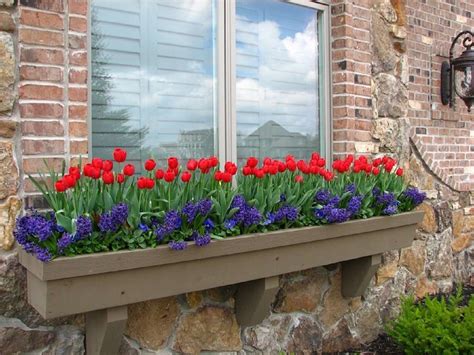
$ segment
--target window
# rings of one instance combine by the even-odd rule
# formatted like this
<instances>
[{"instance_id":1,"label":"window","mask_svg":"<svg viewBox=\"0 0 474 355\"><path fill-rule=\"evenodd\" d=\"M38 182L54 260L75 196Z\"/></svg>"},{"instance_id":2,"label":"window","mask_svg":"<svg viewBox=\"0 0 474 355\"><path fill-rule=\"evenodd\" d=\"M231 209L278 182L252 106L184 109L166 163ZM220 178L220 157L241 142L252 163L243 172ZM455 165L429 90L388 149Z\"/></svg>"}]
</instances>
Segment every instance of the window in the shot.
<instances>
[{"instance_id":1,"label":"window","mask_svg":"<svg viewBox=\"0 0 474 355\"><path fill-rule=\"evenodd\" d=\"M287 154L293 154L299 158L307 158L311 151L318 150L324 153L327 148L329 113L328 97L329 77L328 42L328 6L304 0L283 1L272 0L91 0L91 149L94 156L108 156L112 147L120 146L128 149L130 158L138 164L151 156L158 160L174 155L184 159L212 155L234 160L251 155L262 158L269 155L281 158Z\"/></svg>"}]
</instances>

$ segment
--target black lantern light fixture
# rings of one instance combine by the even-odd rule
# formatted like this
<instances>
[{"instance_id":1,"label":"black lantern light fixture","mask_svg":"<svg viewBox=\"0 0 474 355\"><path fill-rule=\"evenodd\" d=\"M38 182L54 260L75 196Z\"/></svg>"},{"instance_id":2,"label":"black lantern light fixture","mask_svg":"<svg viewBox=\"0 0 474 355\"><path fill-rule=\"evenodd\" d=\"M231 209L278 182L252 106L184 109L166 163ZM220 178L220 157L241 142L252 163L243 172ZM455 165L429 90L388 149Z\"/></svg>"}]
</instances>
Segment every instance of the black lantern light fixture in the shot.
<instances>
[{"instance_id":1,"label":"black lantern light fixture","mask_svg":"<svg viewBox=\"0 0 474 355\"><path fill-rule=\"evenodd\" d=\"M474 32L470 31L463 31L456 36L451 45L449 55L449 62L443 62L441 70L441 100L444 105L448 104L453 108L456 94L463 100L467 107L469 112L474 104ZM465 37L461 43L465 49L463 53L458 58L453 58L454 50L456 43L461 37Z\"/></svg>"}]
</instances>

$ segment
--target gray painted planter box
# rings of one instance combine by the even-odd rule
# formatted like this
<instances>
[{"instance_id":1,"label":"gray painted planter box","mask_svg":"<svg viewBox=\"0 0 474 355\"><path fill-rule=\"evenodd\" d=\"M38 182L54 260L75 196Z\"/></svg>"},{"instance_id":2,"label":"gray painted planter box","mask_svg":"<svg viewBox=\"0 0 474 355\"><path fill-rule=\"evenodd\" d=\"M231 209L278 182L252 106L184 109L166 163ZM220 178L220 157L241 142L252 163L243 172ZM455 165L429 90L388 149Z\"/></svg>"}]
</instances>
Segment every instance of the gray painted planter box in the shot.
<instances>
[{"instance_id":1,"label":"gray painted planter box","mask_svg":"<svg viewBox=\"0 0 474 355\"><path fill-rule=\"evenodd\" d=\"M213 242L204 248L191 245L184 251L174 251L165 246L152 249L103 253L59 258L45 264L21 250L20 262L27 269L28 301L46 319L80 313L87 313L86 323L87 348L89 354L110 353L120 344L120 338L126 322L128 304L238 283L239 287L236 296L236 314L241 325L257 324L267 316L278 287L278 275L343 261L343 296L350 297L361 295L375 273L383 252L410 246L414 238L416 226L423 219L423 212L411 212L392 216L350 221L340 224L284 230L261 234L246 235Z\"/></svg>"}]
</instances>

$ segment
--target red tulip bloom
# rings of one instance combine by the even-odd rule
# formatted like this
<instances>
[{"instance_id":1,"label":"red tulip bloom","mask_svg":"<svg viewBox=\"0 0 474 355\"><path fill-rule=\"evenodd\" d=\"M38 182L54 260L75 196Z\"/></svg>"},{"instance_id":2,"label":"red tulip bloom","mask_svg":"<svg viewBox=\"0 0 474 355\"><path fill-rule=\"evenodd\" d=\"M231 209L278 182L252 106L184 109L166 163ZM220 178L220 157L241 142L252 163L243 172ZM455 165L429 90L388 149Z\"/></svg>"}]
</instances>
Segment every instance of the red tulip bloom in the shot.
<instances>
[{"instance_id":1,"label":"red tulip bloom","mask_svg":"<svg viewBox=\"0 0 474 355\"><path fill-rule=\"evenodd\" d=\"M133 176L135 173L135 169L133 165L131 164L127 164L123 169L123 174L127 176Z\"/></svg>"},{"instance_id":2,"label":"red tulip bloom","mask_svg":"<svg viewBox=\"0 0 474 355\"><path fill-rule=\"evenodd\" d=\"M119 173L119 175L118 173L116 179L119 184L122 184L124 181L125 180L125 176L123 174Z\"/></svg>"},{"instance_id":3,"label":"red tulip bloom","mask_svg":"<svg viewBox=\"0 0 474 355\"><path fill-rule=\"evenodd\" d=\"M294 160L288 160L286 164L289 171L294 172L296 170L297 166Z\"/></svg>"},{"instance_id":4,"label":"red tulip bloom","mask_svg":"<svg viewBox=\"0 0 474 355\"><path fill-rule=\"evenodd\" d=\"M270 165L268 168L268 173L272 175L276 175L278 172L278 165Z\"/></svg>"},{"instance_id":5,"label":"red tulip bloom","mask_svg":"<svg viewBox=\"0 0 474 355\"><path fill-rule=\"evenodd\" d=\"M295 176L295 182L300 183L302 183L304 180L303 176L299 175Z\"/></svg>"},{"instance_id":6,"label":"red tulip bloom","mask_svg":"<svg viewBox=\"0 0 474 355\"><path fill-rule=\"evenodd\" d=\"M219 161L217 157L213 156L211 156L208 160L210 168L211 167L216 167L219 163Z\"/></svg>"},{"instance_id":7,"label":"red tulip bloom","mask_svg":"<svg viewBox=\"0 0 474 355\"><path fill-rule=\"evenodd\" d=\"M146 181L146 188L149 189L153 189L153 188L155 185L155 181L153 179L149 178L147 178Z\"/></svg>"},{"instance_id":8,"label":"red tulip bloom","mask_svg":"<svg viewBox=\"0 0 474 355\"><path fill-rule=\"evenodd\" d=\"M231 162L226 162L225 165L225 170L226 172L232 174L230 175L234 175L236 174L238 169L236 164L235 164Z\"/></svg>"},{"instance_id":9,"label":"red tulip bloom","mask_svg":"<svg viewBox=\"0 0 474 355\"><path fill-rule=\"evenodd\" d=\"M138 189L146 189L147 187L147 178L142 176L140 177L139 177L137 181L137 185Z\"/></svg>"},{"instance_id":10,"label":"red tulip bloom","mask_svg":"<svg viewBox=\"0 0 474 355\"><path fill-rule=\"evenodd\" d=\"M372 174L376 176L380 173L380 169L378 167L374 167L372 170Z\"/></svg>"},{"instance_id":11,"label":"red tulip bloom","mask_svg":"<svg viewBox=\"0 0 474 355\"><path fill-rule=\"evenodd\" d=\"M163 179L165 174L165 172L161 169L157 169L155 173L155 178L159 180Z\"/></svg>"},{"instance_id":12,"label":"red tulip bloom","mask_svg":"<svg viewBox=\"0 0 474 355\"><path fill-rule=\"evenodd\" d=\"M145 163L145 165L144 166L147 171L153 171L156 166L156 162L152 159L148 159Z\"/></svg>"},{"instance_id":13,"label":"red tulip bloom","mask_svg":"<svg viewBox=\"0 0 474 355\"><path fill-rule=\"evenodd\" d=\"M105 184L112 184L114 181L114 174L112 172L108 171L104 171L102 175L102 179Z\"/></svg>"},{"instance_id":14,"label":"red tulip bloom","mask_svg":"<svg viewBox=\"0 0 474 355\"><path fill-rule=\"evenodd\" d=\"M108 172L112 170L113 168L113 162L110 160L104 160L102 166L103 170Z\"/></svg>"},{"instance_id":15,"label":"red tulip bloom","mask_svg":"<svg viewBox=\"0 0 474 355\"><path fill-rule=\"evenodd\" d=\"M223 172L219 170L217 170L214 174L214 179L217 181L221 181L222 179Z\"/></svg>"},{"instance_id":16,"label":"red tulip bloom","mask_svg":"<svg viewBox=\"0 0 474 355\"><path fill-rule=\"evenodd\" d=\"M320 157L319 153L315 152L313 152L311 156L311 160L312 160L316 161L320 159Z\"/></svg>"},{"instance_id":17,"label":"red tulip bloom","mask_svg":"<svg viewBox=\"0 0 474 355\"><path fill-rule=\"evenodd\" d=\"M64 185L68 188L71 188L75 186L76 182L76 180L74 176L69 174L67 175L65 175L62 180L63 180Z\"/></svg>"},{"instance_id":18,"label":"red tulip bloom","mask_svg":"<svg viewBox=\"0 0 474 355\"><path fill-rule=\"evenodd\" d=\"M92 171L93 167L92 164L89 163L87 164L83 167L83 174L88 177L92 177Z\"/></svg>"},{"instance_id":19,"label":"red tulip bloom","mask_svg":"<svg viewBox=\"0 0 474 355\"><path fill-rule=\"evenodd\" d=\"M165 173L164 174L164 180L167 182L172 182L175 178L175 174L173 170L169 170Z\"/></svg>"},{"instance_id":20,"label":"red tulip bloom","mask_svg":"<svg viewBox=\"0 0 474 355\"><path fill-rule=\"evenodd\" d=\"M58 180L55 184L55 188L57 192L63 192L67 190L67 187L63 180Z\"/></svg>"},{"instance_id":21,"label":"red tulip bloom","mask_svg":"<svg viewBox=\"0 0 474 355\"><path fill-rule=\"evenodd\" d=\"M287 167L286 164L280 161L278 163L278 170L279 172L283 172L285 171Z\"/></svg>"},{"instance_id":22,"label":"red tulip bloom","mask_svg":"<svg viewBox=\"0 0 474 355\"><path fill-rule=\"evenodd\" d=\"M242 172L244 176L247 176L252 174L252 168L249 166L245 166L242 168Z\"/></svg>"},{"instance_id":23,"label":"red tulip bloom","mask_svg":"<svg viewBox=\"0 0 474 355\"><path fill-rule=\"evenodd\" d=\"M91 177L94 179L99 179L101 176L101 169L92 167L91 170Z\"/></svg>"},{"instance_id":24,"label":"red tulip bloom","mask_svg":"<svg viewBox=\"0 0 474 355\"><path fill-rule=\"evenodd\" d=\"M100 169L102 169L103 165L103 163L102 159L98 158L94 158L93 157L92 162L93 167Z\"/></svg>"},{"instance_id":25,"label":"red tulip bloom","mask_svg":"<svg viewBox=\"0 0 474 355\"><path fill-rule=\"evenodd\" d=\"M199 160L198 165L198 166L202 173L203 172L207 172L210 166L210 161L209 163L208 159L203 158Z\"/></svg>"},{"instance_id":26,"label":"red tulip bloom","mask_svg":"<svg viewBox=\"0 0 474 355\"><path fill-rule=\"evenodd\" d=\"M228 172L223 172L222 175L222 181L225 183L230 183L232 180L232 174Z\"/></svg>"},{"instance_id":27,"label":"red tulip bloom","mask_svg":"<svg viewBox=\"0 0 474 355\"><path fill-rule=\"evenodd\" d=\"M326 164L326 163L325 159L322 158L317 161L317 165L320 167L324 167Z\"/></svg>"},{"instance_id":28,"label":"red tulip bloom","mask_svg":"<svg viewBox=\"0 0 474 355\"><path fill-rule=\"evenodd\" d=\"M76 181L79 180L81 175L79 167L70 167L69 170L69 174L75 177Z\"/></svg>"},{"instance_id":29,"label":"red tulip bloom","mask_svg":"<svg viewBox=\"0 0 474 355\"><path fill-rule=\"evenodd\" d=\"M402 168L398 168L396 172L396 175L401 176L402 176L404 171L403 170Z\"/></svg>"},{"instance_id":30,"label":"red tulip bloom","mask_svg":"<svg viewBox=\"0 0 474 355\"><path fill-rule=\"evenodd\" d=\"M193 171L197 169L198 165L198 162L196 160L192 159L190 159L187 164L187 168L189 171Z\"/></svg>"},{"instance_id":31,"label":"red tulip bloom","mask_svg":"<svg viewBox=\"0 0 474 355\"><path fill-rule=\"evenodd\" d=\"M125 161L127 156L127 152L124 150L119 148L115 148L113 154L114 160L119 163L120 163Z\"/></svg>"},{"instance_id":32,"label":"red tulip bloom","mask_svg":"<svg viewBox=\"0 0 474 355\"><path fill-rule=\"evenodd\" d=\"M192 174L188 171L184 171L181 175L181 180L186 183L189 182L192 176Z\"/></svg>"},{"instance_id":33,"label":"red tulip bloom","mask_svg":"<svg viewBox=\"0 0 474 355\"><path fill-rule=\"evenodd\" d=\"M264 177L265 175L265 173L263 169L255 169L254 174L256 178L260 179Z\"/></svg>"},{"instance_id":34,"label":"red tulip bloom","mask_svg":"<svg viewBox=\"0 0 474 355\"><path fill-rule=\"evenodd\" d=\"M324 175L324 179L327 181L331 181L334 177L334 176L331 172L327 171L326 171Z\"/></svg>"},{"instance_id":35,"label":"red tulip bloom","mask_svg":"<svg viewBox=\"0 0 474 355\"><path fill-rule=\"evenodd\" d=\"M247 160L247 166L251 168L255 168L258 164L258 159L254 157L249 157Z\"/></svg>"},{"instance_id":36,"label":"red tulip bloom","mask_svg":"<svg viewBox=\"0 0 474 355\"><path fill-rule=\"evenodd\" d=\"M175 157L169 157L168 160L168 165L169 169L173 169L173 170L178 168L179 163L177 158Z\"/></svg>"},{"instance_id":37,"label":"red tulip bloom","mask_svg":"<svg viewBox=\"0 0 474 355\"><path fill-rule=\"evenodd\" d=\"M286 162L291 161L289 160L293 161L295 160L293 155L287 155L285 158Z\"/></svg>"}]
</instances>

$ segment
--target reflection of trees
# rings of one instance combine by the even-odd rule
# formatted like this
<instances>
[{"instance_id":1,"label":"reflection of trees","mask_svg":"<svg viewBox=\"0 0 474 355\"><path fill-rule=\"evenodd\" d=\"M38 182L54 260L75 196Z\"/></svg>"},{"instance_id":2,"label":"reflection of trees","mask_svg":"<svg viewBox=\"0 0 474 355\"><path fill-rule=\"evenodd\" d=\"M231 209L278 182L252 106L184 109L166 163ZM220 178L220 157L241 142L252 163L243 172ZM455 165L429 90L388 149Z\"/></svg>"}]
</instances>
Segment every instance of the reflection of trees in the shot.
<instances>
[{"instance_id":1,"label":"reflection of trees","mask_svg":"<svg viewBox=\"0 0 474 355\"><path fill-rule=\"evenodd\" d=\"M100 125L101 129L93 129L96 137L93 141L93 154L110 160L111 148L118 146L128 148L137 148L135 154L132 153L131 159L141 160L140 153L140 149L148 130L145 128L140 128L134 129L130 122L132 118L127 108L113 108L113 95L112 91L114 88L113 78L108 72L106 66L110 61L110 56L103 52L107 47L107 43L105 38L97 24L96 18L97 16L95 9L92 9L91 21L92 25L92 34L91 38L92 50L91 58L93 63L91 70L92 70L92 124L102 121ZM102 138L105 134L114 137L111 142ZM99 152L98 147L107 148ZM107 127L106 131L101 127Z\"/></svg>"}]
</instances>

